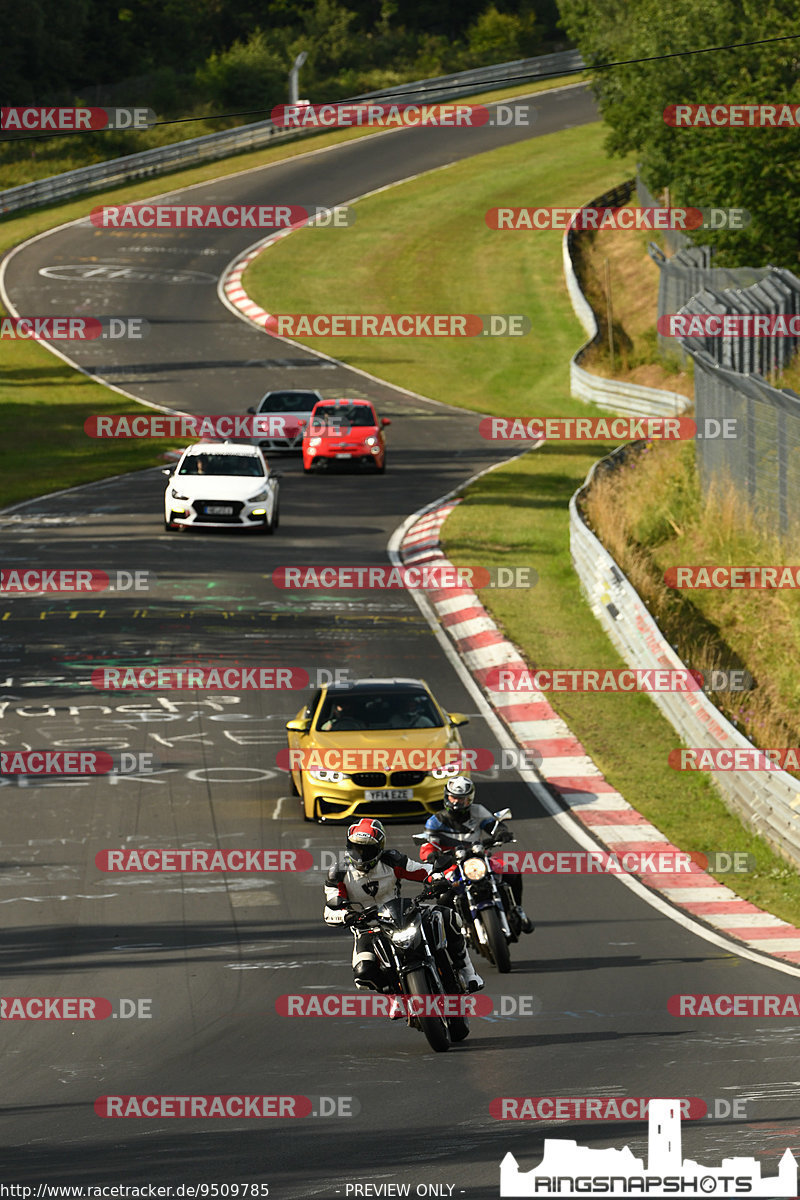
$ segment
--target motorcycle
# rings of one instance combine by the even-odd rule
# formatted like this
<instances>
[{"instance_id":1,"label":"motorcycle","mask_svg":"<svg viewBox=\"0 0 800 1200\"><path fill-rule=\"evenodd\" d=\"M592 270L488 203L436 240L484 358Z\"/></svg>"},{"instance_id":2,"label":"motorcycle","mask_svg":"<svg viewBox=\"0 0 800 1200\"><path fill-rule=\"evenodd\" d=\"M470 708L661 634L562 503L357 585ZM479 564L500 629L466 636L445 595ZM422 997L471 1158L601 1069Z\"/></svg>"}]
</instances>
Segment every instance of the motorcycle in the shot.
<instances>
[{"instance_id":1,"label":"motorcycle","mask_svg":"<svg viewBox=\"0 0 800 1200\"><path fill-rule=\"evenodd\" d=\"M393 991L404 996L456 995L465 992L447 951L444 921L440 909L425 903L441 894L442 885L440 881L434 888L427 888L412 900L395 897L380 907L372 906L362 911L352 910L346 923L352 928L374 933L374 953ZM410 1005L407 1011L407 1024L422 1031L432 1049L438 1052L447 1051L452 1043L463 1041L470 1033L469 1021L463 1016L415 1015Z\"/></svg>"},{"instance_id":2,"label":"motorcycle","mask_svg":"<svg viewBox=\"0 0 800 1200\"><path fill-rule=\"evenodd\" d=\"M484 836L489 838L484 843L476 842L468 846L449 847L456 860L454 865L444 869L445 877L449 879L453 888L452 901L463 926L470 947L494 964L500 973L508 973L511 968L509 944L518 941L521 929L512 894L507 885L496 877L491 861L491 848L501 843L493 836L498 826L512 815L508 808L494 814L495 826ZM428 839L428 834L413 834L413 840L425 843Z\"/></svg>"}]
</instances>

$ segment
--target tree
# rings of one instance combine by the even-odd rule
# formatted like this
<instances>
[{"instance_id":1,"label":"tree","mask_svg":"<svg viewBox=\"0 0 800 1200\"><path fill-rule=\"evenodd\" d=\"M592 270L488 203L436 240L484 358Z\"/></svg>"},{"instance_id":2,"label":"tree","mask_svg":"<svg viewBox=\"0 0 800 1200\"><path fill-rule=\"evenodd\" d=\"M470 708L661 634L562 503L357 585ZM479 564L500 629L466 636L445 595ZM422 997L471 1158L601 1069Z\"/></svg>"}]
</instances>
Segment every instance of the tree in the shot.
<instances>
[{"instance_id":1,"label":"tree","mask_svg":"<svg viewBox=\"0 0 800 1200\"><path fill-rule=\"evenodd\" d=\"M742 231L699 232L691 236L698 242L714 242L718 265L771 264L796 268L800 254L800 160L797 153L799 131L795 128L672 128L665 124L663 110L672 104L800 104L800 37L795 40L595 70L592 84L605 121L611 129L606 143L610 153L637 153L642 177L654 194L669 185L673 205L744 208L752 214L751 224ZM591 66L798 33L796 0L687 0L612 0L560 0L562 24Z\"/></svg>"}]
</instances>

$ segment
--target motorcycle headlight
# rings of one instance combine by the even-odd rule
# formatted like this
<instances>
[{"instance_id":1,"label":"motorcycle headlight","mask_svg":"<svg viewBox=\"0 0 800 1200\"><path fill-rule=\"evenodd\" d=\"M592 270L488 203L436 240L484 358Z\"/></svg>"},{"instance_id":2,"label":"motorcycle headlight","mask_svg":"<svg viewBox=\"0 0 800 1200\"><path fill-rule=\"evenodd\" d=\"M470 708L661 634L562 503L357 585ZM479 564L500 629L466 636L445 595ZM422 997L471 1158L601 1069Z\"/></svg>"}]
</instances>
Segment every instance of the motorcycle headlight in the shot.
<instances>
[{"instance_id":1,"label":"motorcycle headlight","mask_svg":"<svg viewBox=\"0 0 800 1200\"><path fill-rule=\"evenodd\" d=\"M485 877L488 871L486 861L480 858L468 858L462 864L462 871L467 878L472 881L476 881Z\"/></svg>"},{"instance_id":2,"label":"motorcycle headlight","mask_svg":"<svg viewBox=\"0 0 800 1200\"><path fill-rule=\"evenodd\" d=\"M170 495L175 499L184 501L189 499L188 495L183 494L178 491L174 487L170 489Z\"/></svg>"},{"instance_id":3,"label":"motorcycle headlight","mask_svg":"<svg viewBox=\"0 0 800 1200\"><path fill-rule=\"evenodd\" d=\"M416 927L412 925L401 929L393 931L390 936L393 943L403 948L410 946L415 939L417 932Z\"/></svg>"},{"instance_id":4,"label":"motorcycle headlight","mask_svg":"<svg viewBox=\"0 0 800 1200\"><path fill-rule=\"evenodd\" d=\"M433 778L438 779L452 778L462 773L462 768L456 765L445 766L432 769L430 773Z\"/></svg>"},{"instance_id":5,"label":"motorcycle headlight","mask_svg":"<svg viewBox=\"0 0 800 1200\"><path fill-rule=\"evenodd\" d=\"M249 498L248 503L253 503L267 499L268 494L268 490L264 488L253 496Z\"/></svg>"},{"instance_id":6,"label":"motorcycle headlight","mask_svg":"<svg viewBox=\"0 0 800 1200\"><path fill-rule=\"evenodd\" d=\"M320 768L309 771L310 778L320 782L340 783L349 778L345 773L338 771Z\"/></svg>"}]
</instances>

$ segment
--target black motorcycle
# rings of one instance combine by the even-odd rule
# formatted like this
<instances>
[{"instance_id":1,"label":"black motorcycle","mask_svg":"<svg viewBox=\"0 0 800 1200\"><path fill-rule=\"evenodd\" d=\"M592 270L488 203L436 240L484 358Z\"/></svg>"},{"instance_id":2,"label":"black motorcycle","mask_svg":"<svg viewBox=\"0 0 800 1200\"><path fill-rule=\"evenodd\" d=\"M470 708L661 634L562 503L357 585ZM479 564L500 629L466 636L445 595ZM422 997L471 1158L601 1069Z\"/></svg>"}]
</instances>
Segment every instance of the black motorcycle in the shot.
<instances>
[{"instance_id":1,"label":"black motorcycle","mask_svg":"<svg viewBox=\"0 0 800 1200\"><path fill-rule=\"evenodd\" d=\"M347 924L361 932L369 931L374 934L374 952L391 991L406 997L455 996L465 992L447 949L444 919L439 909L426 903L442 893L443 885L439 883L433 888L427 888L413 899L395 898L378 908L373 906L362 911L351 910ZM407 1023L423 1032L432 1049L439 1052L448 1050L452 1042L460 1042L470 1034L467 1017L425 1014L425 1001L419 1001L421 1015L414 1015L414 1006L407 1007Z\"/></svg>"},{"instance_id":2,"label":"black motorcycle","mask_svg":"<svg viewBox=\"0 0 800 1200\"><path fill-rule=\"evenodd\" d=\"M508 808L494 814L495 826L483 835L485 840L470 845L447 847L455 859L454 869L446 868L453 890L451 898L462 923L469 945L478 953L495 965L500 973L508 973L511 968L509 945L519 940L521 927L511 892L507 885L495 875L491 863L491 849L502 841L493 836L500 824L512 815ZM429 840L428 834L414 834L414 841L425 842Z\"/></svg>"}]
</instances>

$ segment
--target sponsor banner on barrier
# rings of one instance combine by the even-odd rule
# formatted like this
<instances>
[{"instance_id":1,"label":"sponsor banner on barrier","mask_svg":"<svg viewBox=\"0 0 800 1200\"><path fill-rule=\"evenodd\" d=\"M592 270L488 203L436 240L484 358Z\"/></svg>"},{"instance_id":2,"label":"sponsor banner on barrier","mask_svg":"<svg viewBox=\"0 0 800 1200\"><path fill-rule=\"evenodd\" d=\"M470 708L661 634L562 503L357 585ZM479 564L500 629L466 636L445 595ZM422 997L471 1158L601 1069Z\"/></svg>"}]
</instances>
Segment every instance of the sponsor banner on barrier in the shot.
<instances>
[{"instance_id":1,"label":"sponsor banner on barrier","mask_svg":"<svg viewBox=\"0 0 800 1200\"><path fill-rule=\"evenodd\" d=\"M488 587L505 588L525 588L535 586L538 581L538 573L530 566L505 566L499 567L457 566L446 562L415 565L324 566L319 565L280 566L273 569L270 579L274 586L283 589L367 590L386 589L441 589L464 588L480 589Z\"/></svg>"},{"instance_id":2,"label":"sponsor banner on barrier","mask_svg":"<svg viewBox=\"0 0 800 1200\"><path fill-rule=\"evenodd\" d=\"M612 669L594 668L561 669L494 667L486 671L485 686L495 692L590 692L594 693L635 692L678 692L703 690L704 682L703 672L686 668L616 668Z\"/></svg>"},{"instance_id":3,"label":"sponsor banner on barrier","mask_svg":"<svg viewBox=\"0 0 800 1200\"><path fill-rule=\"evenodd\" d=\"M479 433L485 440L588 441L674 440L687 440L695 437L697 430L696 422L690 418L674 417L532 418L513 418L487 417L480 420Z\"/></svg>"},{"instance_id":4,"label":"sponsor banner on barrier","mask_svg":"<svg viewBox=\"0 0 800 1200\"><path fill-rule=\"evenodd\" d=\"M187 873L207 873L220 872L243 873L260 873L280 871L303 872L314 868L313 856L309 850L269 849L217 849L150 848L137 850L115 849L103 849L95 855L95 865L103 872L162 873L176 872Z\"/></svg>"},{"instance_id":5,"label":"sponsor banner on barrier","mask_svg":"<svg viewBox=\"0 0 800 1200\"><path fill-rule=\"evenodd\" d=\"M690 771L800 771L800 747L790 747L761 749L753 747L681 747L669 751L668 764L673 770Z\"/></svg>"},{"instance_id":6,"label":"sponsor banner on barrier","mask_svg":"<svg viewBox=\"0 0 800 1200\"><path fill-rule=\"evenodd\" d=\"M793 128L800 125L800 106L783 103L769 104L670 104L663 109L663 118L666 125L677 128Z\"/></svg>"},{"instance_id":7,"label":"sponsor banner on barrier","mask_svg":"<svg viewBox=\"0 0 800 1200\"><path fill-rule=\"evenodd\" d=\"M0 108L0 130L24 132L42 131L53 132L99 131L106 129L144 129L155 123L157 118L153 109L138 107L67 107L31 106L5 107Z\"/></svg>"}]
</instances>

